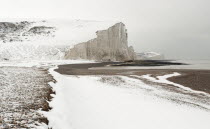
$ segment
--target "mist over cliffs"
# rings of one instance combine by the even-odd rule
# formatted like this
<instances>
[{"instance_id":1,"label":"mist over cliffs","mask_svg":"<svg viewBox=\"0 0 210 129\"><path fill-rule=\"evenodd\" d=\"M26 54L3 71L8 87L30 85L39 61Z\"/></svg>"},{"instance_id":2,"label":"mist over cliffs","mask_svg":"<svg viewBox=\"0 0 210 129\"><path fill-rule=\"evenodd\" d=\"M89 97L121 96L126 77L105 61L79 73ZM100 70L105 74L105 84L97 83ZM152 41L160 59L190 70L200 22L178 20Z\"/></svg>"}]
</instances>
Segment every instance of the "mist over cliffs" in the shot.
<instances>
[{"instance_id":1,"label":"mist over cliffs","mask_svg":"<svg viewBox=\"0 0 210 129\"><path fill-rule=\"evenodd\" d=\"M118 23L105 30L101 30L96 32L97 37L86 42L75 45L73 48L68 51L65 57L67 59L84 59L102 61L119 61L134 60L135 56L135 53L133 47L128 47L128 36L127 31L124 24L122 23Z\"/></svg>"},{"instance_id":2,"label":"mist over cliffs","mask_svg":"<svg viewBox=\"0 0 210 129\"><path fill-rule=\"evenodd\" d=\"M8 61L11 60L31 60L29 59L37 60L42 59L46 60L77 59L81 59L101 61L117 61L132 60L135 58L135 54L133 48L128 46L128 36L127 31L123 23L110 22L94 21L79 20L61 21L47 21L43 20L39 21L27 20L21 20L19 21L6 21L0 22L0 60Z\"/></svg>"}]
</instances>

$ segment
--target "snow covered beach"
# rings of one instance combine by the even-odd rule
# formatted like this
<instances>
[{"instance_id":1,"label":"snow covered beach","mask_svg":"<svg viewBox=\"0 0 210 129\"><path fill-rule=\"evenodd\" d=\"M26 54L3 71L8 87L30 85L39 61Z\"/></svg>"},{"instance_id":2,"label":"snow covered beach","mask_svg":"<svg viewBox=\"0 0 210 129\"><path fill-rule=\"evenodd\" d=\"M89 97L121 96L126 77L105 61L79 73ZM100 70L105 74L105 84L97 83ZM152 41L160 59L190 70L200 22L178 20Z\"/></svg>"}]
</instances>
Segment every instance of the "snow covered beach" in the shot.
<instances>
[{"instance_id":1,"label":"snow covered beach","mask_svg":"<svg viewBox=\"0 0 210 129\"><path fill-rule=\"evenodd\" d=\"M52 100L51 94L53 94L52 87L47 83L54 82L54 78L49 74L48 69L58 64L73 63L73 62L78 63L80 62L76 61L67 61L56 60L52 61L20 61L0 62L0 82L1 80L0 87L0 129L34 128L44 129L48 129L48 119L44 116L43 112L49 111L50 109L48 102ZM90 62L88 61L82 61L85 62Z\"/></svg>"},{"instance_id":2,"label":"snow covered beach","mask_svg":"<svg viewBox=\"0 0 210 129\"><path fill-rule=\"evenodd\" d=\"M47 111L49 110L49 106L47 101L50 101L52 92L51 88L48 84L48 82L53 80L52 76L49 75L46 69L35 68L13 67L0 67L0 123L0 128L2 129L25 128L36 128L38 127L43 128L47 128L48 120L42 113L37 112L40 110Z\"/></svg>"},{"instance_id":3,"label":"snow covered beach","mask_svg":"<svg viewBox=\"0 0 210 129\"><path fill-rule=\"evenodd\" d=\"M183 93L176 92L172 90L165 90L164 88L157 85L145 83L141 80L120 75L115 75L111 76L101 75L93 76L95 75L63 75L58 73L51 69L50 72L58 82L54 84L51 84L57 94L50 104L53 108L50 112L46 114L50 122L48 126L55 128L70 129L68 128L81 129L96 129L100 128L104 129L108 129L112 128L117 129L137 129L142 128L153 129L160 128L165 129L169 128L171 129L175 128L186 129L198 129L196 128L208 129L210 125L209 123L210 115L209 108L210 110L209 96L201 97L204 96L196 93L191 96L191 92L187 91Z\"/></svg>"},{"instance_id":4,"label":"snow covered beach","mask_svg":"<svg viewBox=\"0 0 210 129\"><path fill-rule=\"evenodd\" d=\"M94 70L94 73L90 72L88 74L87 69L81 69L78 71L65 69L66 72L72 72L73 75L62 74L58 73L56 69L61 66L69 66L73 65L81 68L84 63L86 64L90 61L59 61L27 62L23 62L15 63L9 62L1 64L2 78L5 82L6 87L0 90L1 94L1 115L4 119L4 124L1 124L2 127L10 126L10 128L14 127L19 128L29 127L30 128L41 128L46 129L50 127L57 129L61 128L64 129L89 129L100 128L108 129L113 128L117 129L132 128L130 129L145 128L151 129L156 128L168 128L195 129L200 128L205 129L209 129L210 109L210 99L208 95L193 92L181 89L169 84L151 82L143 78L142 75L152 74L152 77L159 76L163 76L169 74L174 71L167 71L157 70L153 71L147 70L129 70L123 69L119 70L105 70L106 72L98 70ZM48 103L52 109L46 112L41 111L43 108L43 104L46 104L46 97L42 96L37 98L37 95L43 95L45 93L47 97L50 93L54 99ZM55 93L49 92L45 92L47 90L41 90L43 86L48 86L47 83L49 83ZM49 125L45 122L35 118L35 117L49 120ZM34 104L37 100L37 108L31 107L30 103ZM8 87L9 78L13 78L14 79ZM49 75L41 69L49 69ZM139 73L135 78L135 72ZM13 94L12 88L16 90ZM52 76L55 81L52 81L51 75ZM24 104L28 108L24 109ZM14 99L16 104L12 103ZM9 107L12 104L14 108ZM10 124L13 120L14 124ZM50 77L51 79L45 80ZM7 77L8 79L3 79Z\"/></svg>"}]
</instances>

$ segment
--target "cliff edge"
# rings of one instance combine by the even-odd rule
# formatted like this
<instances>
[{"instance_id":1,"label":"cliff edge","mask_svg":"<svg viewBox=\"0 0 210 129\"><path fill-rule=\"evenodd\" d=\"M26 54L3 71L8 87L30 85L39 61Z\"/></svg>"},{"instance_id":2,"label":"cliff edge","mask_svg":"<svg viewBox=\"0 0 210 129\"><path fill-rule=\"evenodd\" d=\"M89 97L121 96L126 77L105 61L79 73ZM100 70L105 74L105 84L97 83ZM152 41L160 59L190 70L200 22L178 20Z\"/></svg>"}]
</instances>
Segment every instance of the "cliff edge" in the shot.
<instances>
[{"instance_id":1,"label":"cliff edge","mask_svg":"<svg viewBox=\"0 0 210 129\"><path fill-rule=\"evenodd\" d=\"M109 28L106 30L97 31L96 33L97 37L96 38L83 43L78 44L76 45L67 52L65 56L66 59L84 59L100 61L119 61L134 60L135 56L135 51L134 53L133 47L128 47L128 38L127 31L124 24L122 23L118 23L113 26Z\"/></svg>"}]
</instances>

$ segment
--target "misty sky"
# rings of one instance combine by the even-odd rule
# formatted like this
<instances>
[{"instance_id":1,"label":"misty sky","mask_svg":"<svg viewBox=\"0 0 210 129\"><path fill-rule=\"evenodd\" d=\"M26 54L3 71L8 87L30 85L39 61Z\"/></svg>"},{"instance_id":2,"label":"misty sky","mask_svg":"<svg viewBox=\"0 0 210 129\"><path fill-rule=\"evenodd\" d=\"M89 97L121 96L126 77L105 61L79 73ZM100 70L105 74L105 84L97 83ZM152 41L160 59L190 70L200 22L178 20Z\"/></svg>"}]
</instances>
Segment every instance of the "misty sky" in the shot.
<instances>
[{"instance_id":1,"label":"misty sky","mask_svg":"<svg viewBox=\"0 0 210 129\"><path fill-rule=\"evenodd\" d=\"M62 18L79 19L102 20L112 20L121 21L125 23L127 27L129 35L129 44L134 46L134 47L137 52L152 51L163 53L167 58L182 59L210 59L210 0L0 0L1 4L0 11L0 18Z\"/></svg>"}]
</instances>

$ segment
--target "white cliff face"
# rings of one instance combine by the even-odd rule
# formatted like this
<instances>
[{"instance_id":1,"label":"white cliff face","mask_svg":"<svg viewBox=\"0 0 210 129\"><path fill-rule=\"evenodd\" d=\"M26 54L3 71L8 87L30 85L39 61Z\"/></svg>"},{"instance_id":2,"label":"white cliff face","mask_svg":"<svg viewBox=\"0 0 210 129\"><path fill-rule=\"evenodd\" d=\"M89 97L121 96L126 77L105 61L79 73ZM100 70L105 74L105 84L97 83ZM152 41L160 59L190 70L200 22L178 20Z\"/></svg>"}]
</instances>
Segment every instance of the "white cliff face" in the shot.
<instances>
[{"instance_id":1,"label":"white cliff face","mask_svg":"<svg viewBox=\"0 0 210 129\"><path fill-rule=\"evenodd\" d=\"M102 61L119 61L132 60L135 58L135 54L133 48L128 46L127 36L127 31L123 23L109 22L96 21L74 20L52 20L48 21L42 20L21 20L17 21L0 21L0 60L48 60L71 59L82 59Z\"/></svg>"},{"instance_id":2,"label":"white cliff face","mask_svg":"<svg viewBox=\"0 0 210 129\"><path fill-rule=\"evenodd\" d=\"M92 21L80 20L50 20L44 21L46 20L28 19L16 19L4 20L0 19L0 60L8 61L13 60L56 60L63 59L66 52L74 45L88 40L96 37L95 32L99 30L105 29L115 24L115 22Z\"/></svg>"},{"instance_id":3,"label":"white cliff face","mask_svg":"<svg viewBox=\"0 0 210 129\"><path fill-rule=\"evenodd\" d=\"M135 54L133 49L132 47L128 47L128 43L127 36L128 38L127 31L124 24L122 23L118 23L106 30L96 31L97 38L90 40L86 42L82 43L76 45L72 48L67 53L65 57L67 59L84 59L102 61L119 61L132 60L135 58Z\"/></svg>"}]
</instances>

